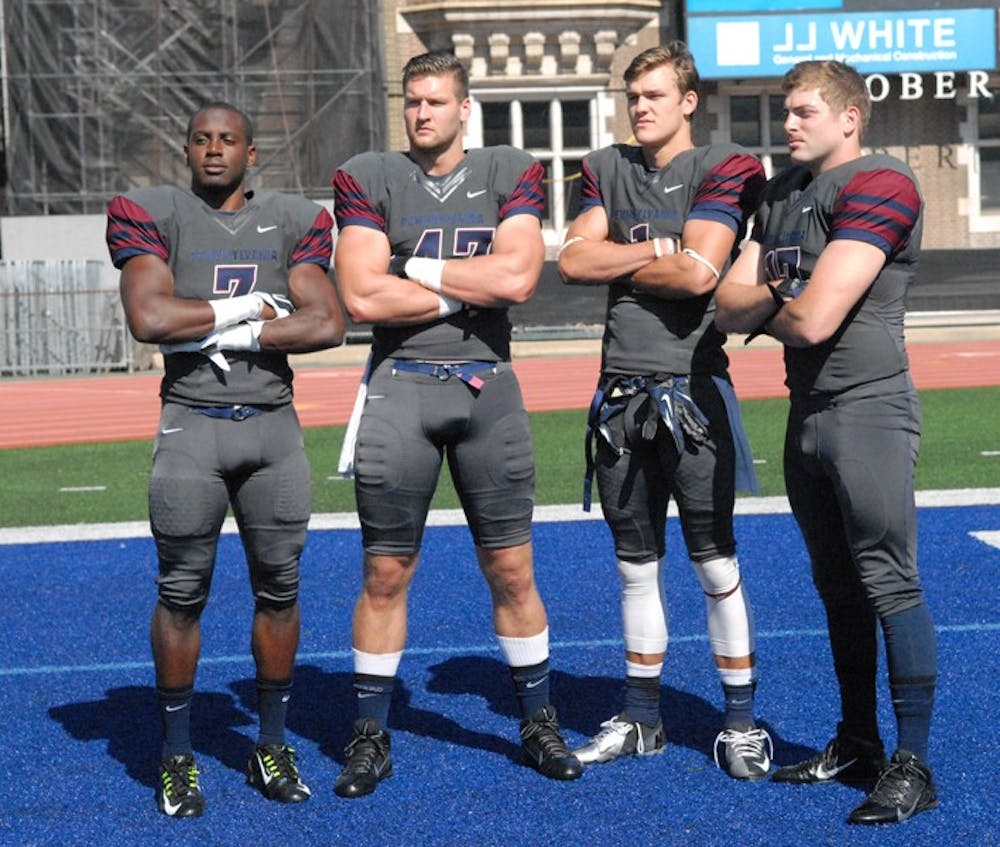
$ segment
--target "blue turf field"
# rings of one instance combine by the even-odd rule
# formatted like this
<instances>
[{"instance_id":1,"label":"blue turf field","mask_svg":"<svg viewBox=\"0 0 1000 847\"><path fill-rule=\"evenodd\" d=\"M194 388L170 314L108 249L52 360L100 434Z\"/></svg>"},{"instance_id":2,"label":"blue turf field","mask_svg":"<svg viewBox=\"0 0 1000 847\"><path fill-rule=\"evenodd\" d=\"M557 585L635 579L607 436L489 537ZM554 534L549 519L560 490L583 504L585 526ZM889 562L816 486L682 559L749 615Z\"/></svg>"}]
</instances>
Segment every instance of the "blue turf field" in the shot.
<instances>
[{"instance_id":1,"label":"blue turf field","mask_svg":"<svg viewBox=\"0 0 1000 847\"><path fill-rule=\"evenodd\" d=\"M351 718L349 627L358 578L359 534L354 528L313 530L303 565L303 637L288 729L315 797L301 808L275 807L245 785L242 773L255 728L253 669L248 650L249 594L241 550L233 535L223 537L212 600L205 614L193 732L209 809L201 820L171 821L156 813L153 789L159 743L147 633L155 567L152 542L144 536L70 542L53 530L34 543L17 543L17 532L0 536L0 583L3 599L2 658L0 662L0 844L190 845L610 845L989 844L1000 842L992 720L986 716L1000 677L996 580L1000 565L1000 505L994 491L985 504L920 508L920 561L939 635L940 679L931 754L943 806L894 828L856 829L841 823L862 793L844 786L797 787L733 782L714 767L709 749L720 722L720 694L704 635L703 603L673 520L668 540L671 643L664 676L664 716L669 744L664 756L591 767L577 783L551 783L520 764L513 694L492 635L488 597L463 526L431 527L412 595L410 637L392 715L395 773L372 797L348 802L331 794ZM777 762L790 762L821 747L835 726L837 703L822 618L793 518L780 512L737 517L741 559L756 614L760 670L759 716L775 737ZM557 520L536 524L536 568L551 620L555 701L569 741L578 744L617 708L622 668L617 580L603 521ZM882 719L888 748L893 748L892 723L884 691Z\"/></svg>"}]
</instances>

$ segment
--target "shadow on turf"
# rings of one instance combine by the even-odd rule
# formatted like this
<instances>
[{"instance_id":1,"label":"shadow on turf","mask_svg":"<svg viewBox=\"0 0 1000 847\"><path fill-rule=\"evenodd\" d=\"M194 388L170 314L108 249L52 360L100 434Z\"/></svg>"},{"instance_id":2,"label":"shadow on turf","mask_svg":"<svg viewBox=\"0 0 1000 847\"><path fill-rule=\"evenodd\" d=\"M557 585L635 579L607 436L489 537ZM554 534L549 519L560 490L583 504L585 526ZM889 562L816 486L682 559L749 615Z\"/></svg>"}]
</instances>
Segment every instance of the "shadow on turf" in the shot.
<instances>
[{"instance_id":1,"label":"shadow on turf","mask_svg":"<svg viewBox=\"0 0 1000 847\"><path fill-rule=\"evenodd\" d=\"M62 725L69 735L80 741L108 740L108 754L123 764L128 775L139 783L151 788L155 786L160 756L160 731L155 689L150 686L128 686L109 690L103 700L57 706L48 709L50 717ZM213 692L195 694L192 703L192 734L195 753L213 757L226 766L241 773L245 772L251 741L235 728L253 725L256 720L238 707L231 695Z\"/></svg>"},{"instance_id":2,"label":"shadow on turf","mask_svg":"<svg viewBox=\"0 0 1000 847\"><path fill-rule=\"evenodd\" d=\"M339 763L344 764L344 748L349 740L356 713L351 673L331 673L312 665L303 665L296 668L292 703L289 710L287 726L290 731L316 743L322 754ZM389 720L391 729L412 733L450 743L497 753L520 762L521 747L509 739L471 729L443 714L413 706L411 691L397 680ZM230 685L247 711L256 711L256 692L254 679L244 679ZM509 685L509 675L501 665L502 672ZM474 683L467 693L478 693ZM512 737L517 738L516 725Z\"/></svg>"},{"instance_id":3,"label":"shadow on turf","mask_svg":"<svg viewBox=\"0 0 1000 847\"><path fill-rule=\"evenodd\" d=\"M621 709L623 700L623 679L597 676L578 676L554 670L552 674L552 700L571 747L576 743L571 733L590 738L599 728L600 724ZM450 658L432 667L428 690L440 694L473 694L483 697L495 713L507 716L516 724L519 716L508 669L499 661L481 655ZM670 686L661 686L661 709L668 743L710 755L715 739L723 724L723 711L702 698ZM784 764L799 761L815 754L816 749L784 740L765 719L758 724L769 731L773 739L775 761ZM450 741L493 749L476 743L476 734L463 729L457 736L443 736ZM507 752L510 758L520 762L521 752L518 745L509 743ZM414 726L407 730L428 735L425 728Z\"/></svg>"},{"instance_id":4,"label":"shadow on turf","mask_svg":"<svg viewBox=\"0 0 1000 847\"><path fill-rule=\"evenodd\" d=\"M438 712L414 707L410 690L398 683L390 714L391 728L501 755L517 763L523 761L517 733L519 715L507 666L494 659L481 656L452 657L431 667L428 691L438 694L475 695L483 698L494 713L511 718L510 736L480 732ZM53 706L48 713L72 738L84 742L106 739L108 754L123 764L129 777L153 789L159 760L159 718L153 686L128 686L109 690L103 700ZM351 673L330 673L310 664L296 668L294 695L288 716L289 731L315 742L323 755L342 764L355 712ZM209 755L230 769L243 774L256 724L256 690L254 678L245 678L229 683L235 696L216 692L196 693L192 705L192 731L195 753ZM621 708L622 679L573 675L555 671L552 675L553 700L570 746L580 741L572 735L591 736L601 723ZM702 698L665 685L662 689L662 709L668 742L710 755L714 739L722 723L722 712ZM784 741L766 721L761 722L773 739L776 763L796 762L814 754L816 749ZM237 731L251 726L250 732Z\"/></svg>"}]
</instances>

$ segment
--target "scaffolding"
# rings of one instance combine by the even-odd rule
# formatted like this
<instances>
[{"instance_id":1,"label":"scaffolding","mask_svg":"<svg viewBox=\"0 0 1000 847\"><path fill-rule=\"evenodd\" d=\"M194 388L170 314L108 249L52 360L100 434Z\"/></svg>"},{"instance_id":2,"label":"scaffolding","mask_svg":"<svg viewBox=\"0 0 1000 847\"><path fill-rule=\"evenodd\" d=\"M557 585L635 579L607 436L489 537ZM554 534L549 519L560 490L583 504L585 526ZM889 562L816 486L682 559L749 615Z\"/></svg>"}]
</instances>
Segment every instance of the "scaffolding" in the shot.
<instances>
[{"instance_id":1,"label":"scaffolding","mask_svg":"<svg viewBox=\"0 0 1000 847\"><path fill-rule=\"evenodd\" d=\"M132 187L164 183L183 184L190 178L182 159L183 135L189 116L206 101L225 100L245 110L253 119L259 160L248 181L254 187L300 193L317 200L331 197L330 178L336 166L358 151L382 148L386 134L378 0L3 0L0 15L4 164L4 214L18 215L103 213L108 198Z\"/></svg>"}]
</instances>

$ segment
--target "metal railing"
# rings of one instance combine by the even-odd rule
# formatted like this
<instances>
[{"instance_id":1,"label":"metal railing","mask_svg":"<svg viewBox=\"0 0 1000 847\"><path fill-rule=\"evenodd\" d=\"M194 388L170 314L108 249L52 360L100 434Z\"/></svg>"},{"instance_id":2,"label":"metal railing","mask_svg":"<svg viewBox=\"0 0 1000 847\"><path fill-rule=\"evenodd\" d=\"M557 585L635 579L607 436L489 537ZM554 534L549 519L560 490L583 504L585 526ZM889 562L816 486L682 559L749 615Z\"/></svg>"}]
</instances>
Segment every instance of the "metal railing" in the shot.
<instances>
[{"instance_id":1,"label":"metal railing","mask_svg":"<svg viewBox=\"0 0 1000 847\"><path fill-rule=\"evenodd\" d=\"M133 369L133 343L128 330L117 289L101 287L102 263L88 260L40 260L36 261L0 261L0 376L62 375Z\"/></svg>"}]
</instances>

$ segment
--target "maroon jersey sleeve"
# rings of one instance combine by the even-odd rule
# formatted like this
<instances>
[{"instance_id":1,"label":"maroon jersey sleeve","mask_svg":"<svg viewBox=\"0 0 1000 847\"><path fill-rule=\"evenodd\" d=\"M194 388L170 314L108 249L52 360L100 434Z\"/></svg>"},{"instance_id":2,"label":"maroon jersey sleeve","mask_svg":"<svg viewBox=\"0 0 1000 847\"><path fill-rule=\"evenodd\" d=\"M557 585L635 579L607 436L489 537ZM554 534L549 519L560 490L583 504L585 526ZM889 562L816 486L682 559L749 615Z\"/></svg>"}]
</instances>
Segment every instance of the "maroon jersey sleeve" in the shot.
<instances>
[{"instance_id":1,"label":"maroon jersey sleeve","mask_svg":"<svg viewBox=\"0 0 1000 847\"><path fill-rule=\"evenodd\" d=\"M598 182L594 172L588 160L589 157L583 160L582 165L581 212L582 213L596 206L604 207Z\"/></svg>"},{"instance_id":2,"label":"maroon jersey sleeve","mask_svg":"<svg viewBox=\"0 0 1000 847\"><path fill-rule=\"evenodd\" d=\"M757 158L745 153L735 153L716 165L704 176L694 198L687 220L706 220L724 224L734 232L740 232L745 220L755 209L761 191L766 182L763 167Z\"/></svg>"},{"instance_id":3,"label":"maroon jersey sleeve","mask_svg":"<svg viewBox=\"0 0 1000 847\"><path fill-rule=\"evenodd\" d=\"M329 213L326 209L321 208L311 226L293 250L289 258L289 267L303 263L311 263L318 264L326 270L330 267L332 256L332 232L333 220Z\"/></svg>"},{"instance_id":4,"label":"maroon jersey sleeve","mask_svg":"<svg viewBox=\"0 0 1000 847\"><path fill-rule=\"evenodd\" d=\"M843 239L859 240L871 244L890 256L906 243L918 219L921 207L921 200L915 185L905 174L888 168L856 173L840 193L833 210L830 240Z\"/></svg>"},{"instance_id":5,"label":"maroon jersey sleeve","mask_svg":"<svg viewBox=\"0 0 1000 847\"><path fill-rule=\"evenodd\" d=\"M106 240L114 267L120 269L128 259L140 254L152 254L167 262L169 253L168 247L151 216L143 207L124 196L117 196L112 199L107 208L107 223Z\"/></svg>"},{"instance_id":6,"label":"maroon jersey sleeve","mask_svg":"<svg viewBox=\"0 0 1000 847\"><path fill-rule=\"evenodd\" d=\"M531 214L541 221L544 202L544 198L541 186L544 170L540 163L532 162L519 178L516 187L499 210L498 223L519 214Z\"/></svg>"},{"instance_id":7,"label":"maroon jersey sleeve","mask_svg":"<svg viewBox=\"0 0 1000 847\"><path fill-rule=\"evenodd\" d=\"M357 179L345 169L340 169L335 173L333 184L335 192L334 211L338 227L342 229L351 225L359 225L385 232L387 228L386 220L373 201L369 194Z\"/></svg>"}]
</instances>

